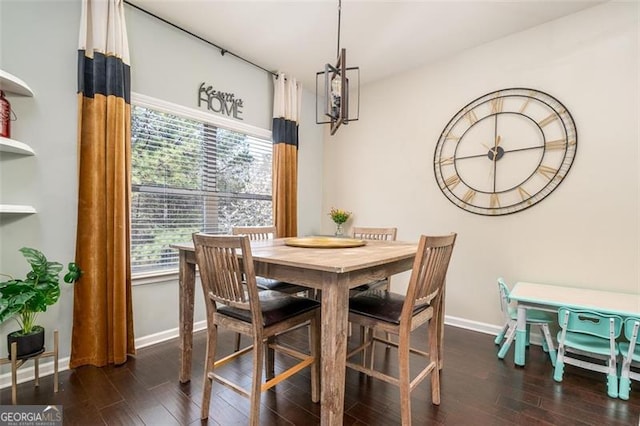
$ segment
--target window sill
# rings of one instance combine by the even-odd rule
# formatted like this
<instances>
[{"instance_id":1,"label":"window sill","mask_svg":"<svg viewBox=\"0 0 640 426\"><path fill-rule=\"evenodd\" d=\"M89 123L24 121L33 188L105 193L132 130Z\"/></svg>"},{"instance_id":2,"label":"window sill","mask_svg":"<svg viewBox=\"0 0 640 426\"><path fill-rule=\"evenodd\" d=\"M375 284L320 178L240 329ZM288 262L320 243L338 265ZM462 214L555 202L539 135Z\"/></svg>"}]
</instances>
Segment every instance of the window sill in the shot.
<instances>
[{"instance_id":1,"label":"window sill","mask_svg":"<svg viewBox=\"0 0 640 426\"><path fill-rule=\"evenodd\" d=\"M158 272L144 273L136 274L132 275L132 286L136 286L141 285L162 283L171 282L177 282L179 278L179 274L178 270L167 270L169 271Z\"/></svg>"}]
</instances>

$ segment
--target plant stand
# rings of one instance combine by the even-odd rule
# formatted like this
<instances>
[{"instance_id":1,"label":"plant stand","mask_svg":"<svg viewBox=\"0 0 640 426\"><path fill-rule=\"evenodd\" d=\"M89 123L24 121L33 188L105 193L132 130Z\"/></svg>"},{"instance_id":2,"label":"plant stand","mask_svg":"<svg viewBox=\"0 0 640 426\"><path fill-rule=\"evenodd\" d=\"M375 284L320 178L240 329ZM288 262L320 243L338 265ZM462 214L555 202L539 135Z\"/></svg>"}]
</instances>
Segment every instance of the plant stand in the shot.
<instances>
[{"instance_id":1,"label":"plant stand","mask_svg":"<svg viewBox=\"0 0 640 426\"><path fill-rule=\"evenodd\" d=\"M59 345L58 330L54 330L54 347L53 351L47 351L28 357L21 359L17 359L17 343L15 342L11 344L11 359L8 358L0 359L0 365L7 364L11 364L12 376L12 404L15 405L17 398L17 370L28 360L33 359L34 361L35 386L39 387L39 364L40 358L53 357L54 359L54 392L58 393L58 355Z\"/></svg>"}]
</instances>

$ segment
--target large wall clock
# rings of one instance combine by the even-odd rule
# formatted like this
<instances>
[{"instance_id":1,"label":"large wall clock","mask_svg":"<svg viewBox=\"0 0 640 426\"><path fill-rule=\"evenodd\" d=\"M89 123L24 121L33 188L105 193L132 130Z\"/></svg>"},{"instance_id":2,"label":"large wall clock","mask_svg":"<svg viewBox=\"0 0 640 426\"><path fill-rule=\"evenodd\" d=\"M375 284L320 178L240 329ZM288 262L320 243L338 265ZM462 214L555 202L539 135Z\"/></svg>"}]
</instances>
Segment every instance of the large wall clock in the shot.
<instances>
[{"instance_id":1,"label":"large wall clock","mask_svg":"<svg viewBox=\"0 0 640 426\"><path fill-rule=\"evenodd\" d=\"M574 160L577 149L577 130L572 116L562 103L552 96L537 90L522 88L510 88L489 93L471 102L454 115L442 132L436 147L434 157L434 169L437 182L444 195L456 206L473 213L492 216L510 214L523 210L539 202L551 193L565 178Z\"/></svg>"}]
</instances>

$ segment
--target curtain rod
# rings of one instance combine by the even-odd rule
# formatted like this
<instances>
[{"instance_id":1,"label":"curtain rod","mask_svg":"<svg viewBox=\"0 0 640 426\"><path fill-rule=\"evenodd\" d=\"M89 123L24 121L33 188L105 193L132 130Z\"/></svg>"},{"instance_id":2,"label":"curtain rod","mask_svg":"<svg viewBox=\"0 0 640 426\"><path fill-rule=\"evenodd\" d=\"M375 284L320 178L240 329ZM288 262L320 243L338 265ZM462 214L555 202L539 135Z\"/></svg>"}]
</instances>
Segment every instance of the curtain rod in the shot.
<instances>
[{"instance_id":1,"label":"curtain rod","mask_svg":"<svg viewBox=\"0 0 640 426\"><path fill-rule=\"evenodd\" d=\"M188 34L193 37L214 47L220 50L221 55L229 54L245 62L270 74L278 78L278 74L252 62L216 44L173 23L146 10L138 6L133 4L126 0L123 0L124 3L149 15L171 26Z\"/></svg>"}]
</instances>

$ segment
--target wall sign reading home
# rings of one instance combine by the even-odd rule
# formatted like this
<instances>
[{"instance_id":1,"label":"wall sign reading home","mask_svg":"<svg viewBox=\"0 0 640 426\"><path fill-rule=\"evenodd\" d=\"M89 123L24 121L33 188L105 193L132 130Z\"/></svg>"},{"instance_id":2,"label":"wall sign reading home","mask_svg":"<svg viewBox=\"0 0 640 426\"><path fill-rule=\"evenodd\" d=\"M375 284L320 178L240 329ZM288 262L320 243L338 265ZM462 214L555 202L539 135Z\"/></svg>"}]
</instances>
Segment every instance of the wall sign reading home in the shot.
<instances>
[{"instance_id":1,"label":"wall sign reading home","mask_svg":"<svg viewBox=\"0 0 640 426\"><path fill-rule=\"evenodd\" d=\"M242 116L243 100L239 98L235 98L235 94L216 90L211 86L206 86L205 81L199 86L198 95L198 107L201 107L203 102L205 103L208 110L235 118L239 120L243 120Z\"/></svg>"},{"instance_id":2,"label":"wall sign reading home","mask_svg":"<svg viewBox=\"0 0 640 426\"><path fill-rule=\"evenodd\" d=\"M550 95L537 90L522 88L511 88L488 93L467 104L446 125L437 144L434 155L434 171L438 185L445 196L456 206L473 213L493 216L514 213L525 209L539 202L551 193L565 178L574 160L577 149L577 130L572 116L562 103Z\"/></svg>"}]
</instances>

